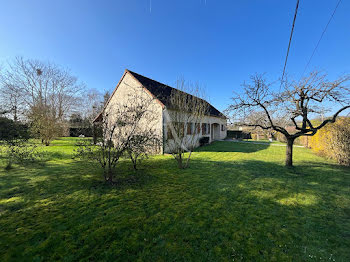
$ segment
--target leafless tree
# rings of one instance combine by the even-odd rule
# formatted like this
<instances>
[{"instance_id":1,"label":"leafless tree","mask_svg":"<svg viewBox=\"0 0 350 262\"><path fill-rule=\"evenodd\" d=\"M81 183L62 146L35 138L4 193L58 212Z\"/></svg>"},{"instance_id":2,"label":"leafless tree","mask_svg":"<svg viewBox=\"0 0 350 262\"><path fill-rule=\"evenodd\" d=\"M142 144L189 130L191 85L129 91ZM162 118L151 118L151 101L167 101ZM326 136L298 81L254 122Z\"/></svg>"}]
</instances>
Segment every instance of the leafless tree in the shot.
<instances>
[{"instance_id":1,"label":"leafless tree","mask_svg":"<svg viewBox=\"0 0 350 262\"><path fill-rule=\"evenodd\" d=\"M319 130L329 123L335 122L339 114L350 107L350 89L345 85L350 79L349 75L343 76L333 81L328 81L325 74L315 71L308 76L303 78L299 81L284 81L283 85L280 91L276 91L273 87L273 83L268 83L263 76L258 74L251 76L250 82L242 84L244 89L242 94L238 94L233 98L233 104L229 106L227 111L240 118L242 125L254 127L259 127L265 130L274 130L284 135L287 141L286 156L286 166L292 166L293 144L296 138L303 136L313 136ZM310 119L324 112L325 108L329 108L336 109L335 113L329 118L314 126ZM294 132L287 131L287 126L293 126L296 131ZM255 114L260 117L254 118L246 118L250 114Z\"/></svg>"},{"instance_id":2,"label":"leafless tree","mask_svg":"<svg viewBox=\"0 0 350 262\"><path fill-rule=\"evenodd\" d=\"M102 167L105 181L110 183L114 183L115 172L118 163L121 157L126 154L132 154L133 160L137 161L137 158L141 155L148 152L141 152L137 150L151 150L156 151L159 144L159 137L156 136L155 123L156 120L153 106L154 104L154 99L148 95L142 95L143 89L136 88L134 93L129 94L128 98L123 101L118 102L104 108L99 124L102 131L96 145L86 141L82 143L77 151L79 157L87 158L98 163Z\"/></svg>"},{"instance_id":3,"label":"leafless tree","mask_svg":"<svg viewBox=\"0 0 350 262\"><path fill-rule=\"evenodd\" d=\"M11 116L14 121L18 121L20 117L23 113L23 98L19 91L16 87L9 85L4 85L0 90L0 94L1 111L5 114Z\"/></svg>"},{"instance_id":4,"label":"leafless tree","mask_svg":"<svg viewBox=\"0 0 350 262\"><path fill-rule=\"evenodd\" d=\"M83 92L81 98L80 96L78 103L79 103L78 110L74 113L79 113L83 119L87 119L91 124L92 126L92 123L96 116L102 111L110 96L110 94L107 90L103 93L95 89L90 89Z\"/></svg>"},{"instance_id":5,"label":"leafless tree","mask_svg":"<svg viewBox=\"0 0 350 262\"><path fill-rule=\"evenodd\" d=\"M168 127L166 145L178 164L178 167L182 169L188 167L193 149L198 145L199 136L200 138L201 125L206 115L208 114L209 106L207 102L199 97L203 95L200 88L196 85L187 84L183 79L177 81L176 85L176 89L173 89L170 98L170 106L167 111L166 115L168 124L167 129ZM186 151L188 153L187 158L185 155Z\"/></svg>"},{"instance_id":6,"label":"leafless tree","mask_svg":"<svg viewBox=\"0 0 350 262\"><path fill-rule=\"evenodd\" d=\"M28 114L28 118L30 119L31 123L31 131L35 134L39 134L41 140L44 145L49 146L51 141L56 137L60 136L63 132L64 127L62 122L57 119L49 106L41 105L33 106Z\"/></svg>"},{"instance_id":7,"label":"leafless tree","mask_svg":"<svg viewBox=\"0 0 350 262\"><path fill-rule=\"evenodd\" d=\"M54 64L37 60L25 59L21 57L17 57L13 61L8 63L7 69L3 72L0 78L1 92L5 99L10 102L8 107L14 118L18 118L18 114L20 113L31 122L40 119L41 115L54 121L58 125L68 117L77 105L77 99L81 92L84 88L84 84L79 83L76 77L71 75L69 71L62 68ZM41 134L46 125L40 125L39 134ZM36 110L39 108L46 111L45 112ZM35 112L40 112L40 115L36 115Z\"/></svg>"},{"instance_id":8,"label":"leafless tree","mask_svg":"<svg viewBox=\"0 0 350 262\"><path fill-rule=\"evenodd\" d=\"M142 131L143 132L138 132L131 136L129 143L126 150L127 154L129 157L132 163L134 170L138 169L137 168L138 163L139 163L144 159L148 158L149 154L152 153L159 153L160 146L161 142L160 136L152 129L151 128L147 128Z\"/></svg>"}]
</instances>

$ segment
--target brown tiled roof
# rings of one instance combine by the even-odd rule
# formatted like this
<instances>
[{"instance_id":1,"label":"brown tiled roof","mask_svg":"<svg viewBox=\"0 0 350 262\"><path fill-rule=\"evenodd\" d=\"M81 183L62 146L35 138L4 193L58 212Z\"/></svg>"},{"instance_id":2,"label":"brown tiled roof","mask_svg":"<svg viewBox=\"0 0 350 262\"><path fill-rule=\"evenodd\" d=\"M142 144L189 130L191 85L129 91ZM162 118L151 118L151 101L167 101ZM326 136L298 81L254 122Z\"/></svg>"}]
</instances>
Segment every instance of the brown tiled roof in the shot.
<instances>
[{"instance_id":1,"label":"brown tiled roof","mask_svg":"<svg viewBox=\"0 0 350 262\"><path fill-rule=\"evenodd\" d=\"M141 83L143 87L150 91L156 98L168 108L171 109L172 107L170 100L171 93L175 88L169 86L141 75L136 73L129 70L126 70L130 73ZM208 107L209 115L224 118L226 118L223 114L209 103L205 101L208 105Z\"/></svg>"},{"instance_id":2,"label":"brown tiled roof","mask_svg":"<svg viewBox=\"0 0 350 262\"><path fill-rule=\"evenodd\" d=\"M172 90L178 90L174 88L159 82L146 77L126 69L124 76L126 72L130 73L133 77L157 99L166 107L170 109L172 108L172 106L170 100ZM208 115L222 118L226 118L224 114L223 114L209 103L207 101L203 100L208 106ZM95 118L94 122L96 122L101 121L102 117L102 112ZM114 95L115 89L110 98ZM119 85L120 81L116 88L117 89ZM185 91L184 94L186 94ZM109 100L107 103L108 104Z\"/></svg>"}]
</instances>

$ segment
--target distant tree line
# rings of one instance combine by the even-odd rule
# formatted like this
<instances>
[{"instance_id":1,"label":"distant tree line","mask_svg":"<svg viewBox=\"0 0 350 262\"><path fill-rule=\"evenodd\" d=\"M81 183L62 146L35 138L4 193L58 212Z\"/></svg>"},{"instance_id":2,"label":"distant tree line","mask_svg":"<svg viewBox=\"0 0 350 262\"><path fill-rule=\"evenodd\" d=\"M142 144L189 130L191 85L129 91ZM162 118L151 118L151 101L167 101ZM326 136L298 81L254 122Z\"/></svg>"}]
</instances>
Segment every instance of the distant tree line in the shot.
<instances>
[{"instance_id":1,"label":"distant tree line","mask_svg":"<svg viewBox=\"0 0 350 262\"><path fill-rule=\"evenodd\" d=\"M52 140L57 137L71 134L69 129L77 118L82 118L79 128L87 130L91 128L93 118L102 110L105 101L109 96L108 91L104 96L96 90L88 90L84 83L80 82L77 77L71 74L70 71L50 62L45 62L33 59L26 59L22 57L17 57L13 60L9 61L6 67L0 71L0 102L1 106L0 110L1 116L25 123L30 130L32 136L40 138L43 144L49 145ZM92 132L88 131L87 136Z\"/></svg>"}]
</instances>

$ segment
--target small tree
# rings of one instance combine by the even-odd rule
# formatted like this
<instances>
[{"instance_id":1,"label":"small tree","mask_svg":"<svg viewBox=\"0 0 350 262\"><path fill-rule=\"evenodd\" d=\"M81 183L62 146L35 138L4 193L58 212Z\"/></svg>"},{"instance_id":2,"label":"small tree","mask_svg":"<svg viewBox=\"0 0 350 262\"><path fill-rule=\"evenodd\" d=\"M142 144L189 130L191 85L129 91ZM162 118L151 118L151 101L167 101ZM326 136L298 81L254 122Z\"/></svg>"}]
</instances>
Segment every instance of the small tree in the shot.
<instances>
[{"instance_id":1,"label":"small tree","mask_svg":"<svg viewBox=\"0 0 350 262\"><path fill-rule=\"evenodd\" d=\"M170 96L170 106L166 114L168 126L166 145L181 169L188 167L193 149L198 145L200 134L200 126L204 120L205 116L208 114L209 104L204 100L200 98L201 94L198 86L187 85L184 80L177 80L176 89L173 89ZM186 152L188 152L188 156L184 157Z\"/></svg>"},{"instance_id":2,"label":"small tree","mask_svg":"<svg viewBox=\"0 0 350 262\"><path fill-rule=\"evenodd\" d=\"M145 130L140 134L136 134L132 136L131 137L126 151L132 163L134 170L137 170L137 164L141 162L143 159L148 158L149 154L152 153L158 153L157 149L159 149L160 145L160 137L155 133L151 130Z\"/></svg>"},{"instance_id":3,"label":"small tree","mask_svg":"<svg viewBox=\"0 0 350 262\"><path fill-rule=\"evenodd\" d=\"M39 105L37 106L33 106L29 115L28 115L31 120L31 130L33 134L41 139L41 142L47 146L49 146L51 141L63 133L63 123L52 113L52 109L49 106Z\"/></svg>"},{"instance_id":4,"label":"small tree","mask_svg":"<svg viewBox=\"0 0 350 262\"><path fill-rule=\"evenodd\" d=\"M254 127L259 127L265 130L274 130L284 135L287 141L286 156L286 166L292 166L293 144L296 138L303 136L312 136L329 123L335 122L339 114L350 107L350 91L348 87L344 85L350 78L349 76L343 76L334 81L328 81L325 74L321 74L318 72L312 72L308 77L304 77L300 81L284 82L282 88L278 91L278 86L275 90L272 84L268 83L262 76L257 74L251 77L251 82L243 84L243 93L233 97L233 104L229 106L228 111L240 119L242 125ZM310 118L324 112L324 108L337 108L334 114L329 118L314 126ZM296 132L291 132L286 129L288 125L294 127ZM256 118L246 118L252 114L256 114L260 116Z\"/></svg>"},{"instance_id":5,"label":"small tree","mask_svg":"<svg viewBox=\"0 0 350 262\"><path fill-rule=\"evenodd\" d=\"M80 144L77 152L77 156L91 160L98 163L103 170L104 180L109 183L115 183L114 179L117 165L121 157L127 153L132 154L135 161L142 154L146 154L145 150L150 146L150 142L156 140L155 120L153 108L153 99L141 89L137 88L134 93L129 95L125 102L114 103L105 107L103 112L101 120L98 124L101 131L101 136L97 138L97 142L95 146L89 139Z\"/></svg>"},{"instance_id":6,"label":"small tree","mask_svg":"<svg viewBox=\"0 0 350 262\"><path fill-rule=\"evenodd\" d=\"M21 162L29 160L35 160L35 153L36 145L28 145L28 140L30 136L28 131L28 127L20 122L9 119L4 117L0 117L0 142L1 148L4 152L6 156L7 163L5 169L11 169L14 162Z\"/></svg>"}]
</instances>

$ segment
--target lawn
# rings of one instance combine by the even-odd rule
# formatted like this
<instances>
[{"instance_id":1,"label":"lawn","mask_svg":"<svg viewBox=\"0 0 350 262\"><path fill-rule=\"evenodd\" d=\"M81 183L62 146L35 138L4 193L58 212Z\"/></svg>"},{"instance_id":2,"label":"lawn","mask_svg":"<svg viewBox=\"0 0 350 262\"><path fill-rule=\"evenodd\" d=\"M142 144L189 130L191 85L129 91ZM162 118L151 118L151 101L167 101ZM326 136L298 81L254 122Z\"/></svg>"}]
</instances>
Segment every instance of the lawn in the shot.
<instances>
[{"instance_id":1,"label":"lawn","mask_svg":"<svg viewBox=\"0 0 350 262\"><path fill-rule=\"evenodd\" d=\"M128 161L121 162L119 185L113 187L103 184L100 170L93 164L72 159L75 139L61 138L45 149L51 154L45 164L33 164L29 166L17 166L8 172L3 169L4 159L0 160L0 261L50 261L54 260L75 261L235 261L350 261L350 169L338 166L334 163L314 155L309 149L295 148L295 168L290 169L283 167L285 147L229 142L217 142L201 148L194 153L190 168L180 171L171 156L156 156L145 161L135 173Z\"/></svg>"}]
</instances>

